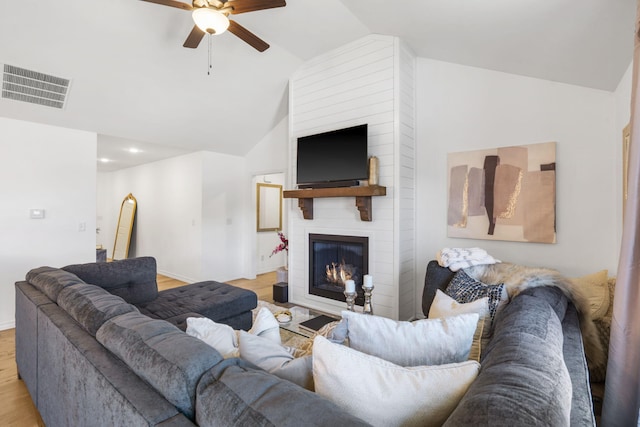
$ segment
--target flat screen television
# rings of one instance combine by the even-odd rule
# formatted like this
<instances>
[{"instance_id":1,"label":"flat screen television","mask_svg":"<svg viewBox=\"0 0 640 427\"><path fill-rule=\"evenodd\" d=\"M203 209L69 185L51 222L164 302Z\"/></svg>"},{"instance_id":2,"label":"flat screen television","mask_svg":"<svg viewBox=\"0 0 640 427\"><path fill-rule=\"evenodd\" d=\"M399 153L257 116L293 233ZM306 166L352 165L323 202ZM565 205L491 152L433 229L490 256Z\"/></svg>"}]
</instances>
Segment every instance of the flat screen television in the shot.
<instances>
[{"instance_id":1,"label":"flat screen television","mask_svg":"<svg viewBox=\"0 0 640 427\"><path fill-rule=\"evenodd\" d=\"M297 184L299 188L343 187L359 185L359 180L368 179L368 152L367 148L368 136L368 128L367 124L297 138Z\"/></svg>"}]
</instances>

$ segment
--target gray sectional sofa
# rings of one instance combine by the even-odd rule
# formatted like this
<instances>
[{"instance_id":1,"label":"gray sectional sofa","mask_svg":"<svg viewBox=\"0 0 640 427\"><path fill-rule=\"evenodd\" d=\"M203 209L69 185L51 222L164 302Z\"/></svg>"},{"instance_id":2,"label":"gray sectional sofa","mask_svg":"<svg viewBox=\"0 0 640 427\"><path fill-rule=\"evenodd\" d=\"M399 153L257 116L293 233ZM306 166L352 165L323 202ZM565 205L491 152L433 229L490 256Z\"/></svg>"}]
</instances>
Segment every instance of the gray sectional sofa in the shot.
<instances>
[{"instance_id":1,"label":"gray sectional sofa","mask_svg":"<svg viewBox=\"0 0 640 427\"><path fill-rule=\"evenodd\" d=\"M526 290L511 300L496 316L490 341L482 353L480 373L447 421L444 426L571 426L580 427L595 426L589 376L578 315L575 307L557 287L546 286ZM437 289L444 291L455 274L447 268L443 268L434 260L427 265L422 304L423 311L427 316Z\"/></svg>"},{"instance_id":2,"label":"gray sectional sofa","mask_svg":"<svg viewBox=\"0 0 640 427\"><path fill-rule=\"evenodd\" d=\"M155 284L155 261L150 258L108 263L96 263L58 268L43 267L30 271L24 281L16 283L16 358L19 374L26 384L33 400L47 426L326 426L361 426L368 425L327 400L292 383L281 379L237 358L224 359L217 351L180 330L186 317L204 315L245 328L243 311L249 306L255 306L255 297L223 284L202 284L166 294L152 289ZM447 421L445 426L595 426L588 379L588 373L576 309L556 287L543 287L526 290L513 299L496 316L492 337L482 354L480 373ZM427 314L437 289L445 290L453 274L433 262L428 265L423 296L423 310ZM214 310L211 306L219 299L225 307ZM206 297L210 293L218 293L218 298ZM236 302L246 297L245 305Z\"/></svg>"},{"instance_id":3,"label":"gray sectional sofa","mask_svg":"<svg viewBox=\"0 0 640 427\"><path fill-rule=\"evenodd\" d=\"M238 359L224 360L216 350L181 330L187 317L204 316L239 329L251 327L251 310L257 302L255 293L217 282L203 282L161 292L157 291L154 258L141 258L107 263L93 263L56 268L42 267L29 271L25 281L16 282L16 361L18 369L43 420L48 427L65 426L232 426L367 425L343 411L327 400Z\"/></svg>"}]
</instances>

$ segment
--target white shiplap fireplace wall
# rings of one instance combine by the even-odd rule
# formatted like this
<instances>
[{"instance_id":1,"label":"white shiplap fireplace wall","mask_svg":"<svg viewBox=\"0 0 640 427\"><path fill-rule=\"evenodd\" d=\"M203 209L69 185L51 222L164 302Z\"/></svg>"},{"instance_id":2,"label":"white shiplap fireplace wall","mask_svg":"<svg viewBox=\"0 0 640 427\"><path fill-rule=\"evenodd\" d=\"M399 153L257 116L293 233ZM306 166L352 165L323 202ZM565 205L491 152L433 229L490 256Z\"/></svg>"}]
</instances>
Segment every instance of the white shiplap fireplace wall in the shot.
<instances>
[{"instance_id":1,"label":"white shiplap fireplace wall","mask_svg":"<svg viewBox=\"0 0 640 427\"><path fill-rule=\"evenodd\" d=\"M314 220L304 220L296 199L290 201L289 228L289 300L293 303L337 314L346 307L345 303L312 295L308 291L308 235L312 233L361 236L369 237L369 273L374 277L373 306L375 314L391 318L406 320L415 316L415 175L414 171L415 145L415 56L400 39L388 36L370 35L308 61L290 79L290 188L295 187L296 165L297 137L368 123L368 154L379 158L379 184L387 187L387 196L372 197L372 222L362 222L353 197L314 199Z\"/></svg>"}]
</instances>

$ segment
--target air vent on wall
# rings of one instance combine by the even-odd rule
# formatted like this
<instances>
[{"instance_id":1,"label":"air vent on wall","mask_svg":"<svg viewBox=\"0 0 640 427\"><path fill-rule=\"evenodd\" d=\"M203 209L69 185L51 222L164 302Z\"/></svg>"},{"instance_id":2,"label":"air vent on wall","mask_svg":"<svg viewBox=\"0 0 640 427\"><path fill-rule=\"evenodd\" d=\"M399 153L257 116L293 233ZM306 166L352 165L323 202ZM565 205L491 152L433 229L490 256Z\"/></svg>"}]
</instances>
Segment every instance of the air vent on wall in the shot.
<instances>
[{"instance_id":1,"label":"air vent on wall","mask_svg":"<svg viewBox=\"0 0 640 427\"><path fill-rule=\"evenodd\" d=\"M60 109L64 108L65 103L69 87L70 80L41 73L6 64L5 63L4 68L2 90L2 98L26 102Z\"/></svg>"}]
</instances>

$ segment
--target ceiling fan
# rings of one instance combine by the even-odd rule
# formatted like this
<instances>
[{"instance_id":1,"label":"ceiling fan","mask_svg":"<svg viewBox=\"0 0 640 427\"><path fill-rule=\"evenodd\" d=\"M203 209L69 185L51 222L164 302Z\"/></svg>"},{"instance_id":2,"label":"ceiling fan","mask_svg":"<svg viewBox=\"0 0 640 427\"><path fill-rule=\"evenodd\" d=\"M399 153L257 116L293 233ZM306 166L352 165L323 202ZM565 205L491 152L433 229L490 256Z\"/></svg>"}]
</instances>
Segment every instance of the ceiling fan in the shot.
<instances>
[{"instance_id":1,"label":"ceiling fan","mask_svg":"<svg viewBox=\"0 0 640 427\"><path fill-rule=\"evenodd\" d=\"M262 53L270 47L267 43L236 22L229 19L227 15L245 13L260 10L286 6L285 0L193 0L191 5L175 0L141 0L149 2L191 11L195 25L182 46L189 48L197 48L200 42L206 33L219 35L227 30L235 35Z\"/></svg>"}]
</instances>

